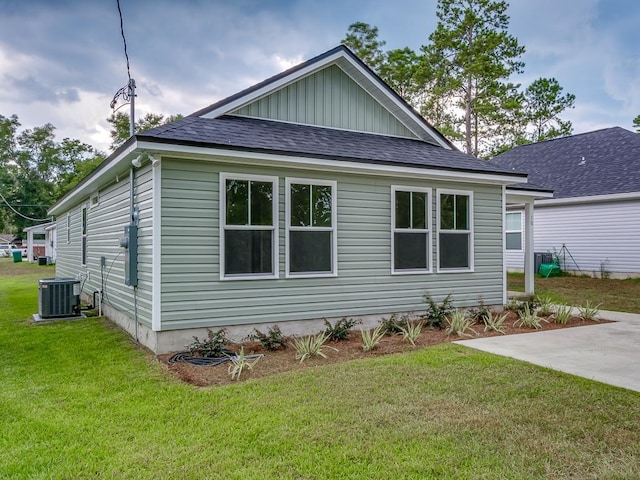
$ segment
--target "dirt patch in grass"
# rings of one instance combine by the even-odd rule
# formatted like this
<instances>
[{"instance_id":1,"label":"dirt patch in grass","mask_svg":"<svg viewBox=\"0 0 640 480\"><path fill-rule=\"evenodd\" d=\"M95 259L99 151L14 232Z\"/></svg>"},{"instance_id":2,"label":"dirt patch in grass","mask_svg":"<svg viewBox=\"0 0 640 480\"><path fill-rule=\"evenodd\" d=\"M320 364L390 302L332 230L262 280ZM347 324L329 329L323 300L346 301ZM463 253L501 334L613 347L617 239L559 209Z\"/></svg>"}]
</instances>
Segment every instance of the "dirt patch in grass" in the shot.
<instances>
[{"instance_id":1,"label":"dirt patch in grass","mask_svg":"<svg viewBox=\"0 0 640 480\"><path fill-rule=\"evenodd\" d=\"M348 340L336 342L327 342L323 352L328 358L312 357L301 363L295 357L296 353L294 348L290 346L283 350L271 351L264 350L259 342L251 342L229 345L227 349L238 352L242 345L246 354L264 354L252 370L243 372L241 381L251 378L260 378L293 370L300 370L328 364L405 352L428 347L444 342L501 335L500 333L492 331L484 332L484 324L477 324L472 327L477 334L463 337L448 334L443 330L424 328L415 346L402 341L402 335L390 335L383 338L376 349L369 352L363 352L361 335L358 327L352 330ZM228 372L228 362L218 366L198 366L183 362L169 363L172 354L157 356L170 372L182 381L197 386L214 386L234 383ZM519 316L511 312L502 326L507 335L531 333L531 332L592 325L608 322L606 320L594 321L585 321L578 317L573 317L564 325L551 322L542 322L542 328L537 330L515 326Z\"/></svg>"}]
</instances>

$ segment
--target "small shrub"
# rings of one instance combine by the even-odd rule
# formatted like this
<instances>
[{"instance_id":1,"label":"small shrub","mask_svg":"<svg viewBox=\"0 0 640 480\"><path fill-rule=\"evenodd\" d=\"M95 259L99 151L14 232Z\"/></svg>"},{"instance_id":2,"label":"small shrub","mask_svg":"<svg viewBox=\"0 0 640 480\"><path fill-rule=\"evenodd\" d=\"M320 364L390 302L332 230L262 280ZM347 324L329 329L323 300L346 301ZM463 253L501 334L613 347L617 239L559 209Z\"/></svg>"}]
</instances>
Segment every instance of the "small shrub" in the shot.
<instances>
[{"instance_id":1,"label":"small shrub","mask_svg":"<svg viewBox=\"0 0 640 480\"><path fill-rule=\"evenodd\" d=\"M361 323L361 320L350 318L343 317L340 321L339 319L333 326L328 320L324 319L324 322L327 327L325 330L325 333L328 337L328 339L335 342L338 341L346 340L349 336L354 326Z\"/></svg>"},{"instance_id":2,"label":"small shrub","mask_svg":"<svg viewBox=\"0 0 640 480\"><path fill-rule=\"evenodd\" d=\"M567 324L572 315L572 308L568 305L562 304L556 306L552 318L555 323L566 325Z\"/></svg>"},{"instance_id":3,"label":"small shrub","mask_svg":"<svg viewBox=\"0 0 640 480\"><path fill-rule=\"evenodd\" d=\"M538 297L538 301L539 307L537 313L542 316L547 316L551 315L554 311L554 304L550 296L545 296L543 297Z\"/></svg>"},{"instance_id":4,"label":"small shrub","mask_svg":"<svg viewBox=\"0 0 640 480\"><path fill-rule=\"evenodd\" d=\"M447 318L448 326L446 330L447 335L468 336L472 336L465 332L470 331L476 334L476 332L471 328L474 323L474 320L466 315L466 311L462 309L459 309L452 312Z\"/></svg>"},{"instance_id":5,"label":"small shrub","mask_svg":"<svg viewBox=\"0 0 640 480\"><path fill-rule=\"evenodd\" d=\"M599 308L602 304L598 304L594 306L591 305L590 301L587 301L585 306L578 307L579 315L583 320L588 321L597 321L597 317L599 314Z\"/></svg>"},{"instance_id":6,"label":"small shrub","mask_svg":"<svg viewBox=\"0 0 640 480\"><path fill-rule=\"evenodd\" d=\"M409 342L413 346L420 335L424 324L421 320L418 322L407 322L405 327L401 327L402 341Z\"/></svg>"},{"instance_id":7,"label":"small shrub","mask_svg":"<svg viewBox=\"0 0 640 480\"><path fill-rule=\"evenodd\" d=\"M379 343L384 336L386 332L385 332L383 324L380 324L372 330L361 328L361 333L363 344L363 350L366 352L370 351L376 348Z\"/></svg>"},{"instance_id":8,"label":"small shrub","mask_svg":"<svg viewBox=\"0 0 640 480\"><path fill-rule=\"evenodd\" d=\"M337 349L330 347L324 345L328 339L326 333L322 332L320 333L300 338L293 338L293 345L296 352L295 358L300 360L301 363L308 358L314 356L320 356L326 359L326 355L323 351L323 348L330 348L337 352Z\"/></svg>"},{"instance_id":9,"label":"small shrub","mask_svg":"<svg viewBox=\"0 0 640 480\"><path fill-rule=\"evenodd\" d=\"M249 356L245 355L243 347L240 347L240 352L235 355L230 355L229 358L231 363L228 368L228 372L232 380L240 380L241 373L245 370L252 370L255 365L262 357L262 355L255 355Z\"/></svg>"},{"instance_id":10,"label":"small shrub","mask_svg":"<svg viewBox=\"0 0 640 480\"><path fill-rule=\"evenodd\" d=\"M523 311L519 313L519 319L514 323L524 328L531 328L538 329L542 328L541 322L546 321L537 315L535 310L530 309L529 304L524 304Z\"/></svg>"},{"instance_id":11,"label":"small shrub","mask_svg":"<svg viewBox=\"0 0 640 480\"><path fill-rule=\"evenodd\" d=\"M401 316L399 319L397 314L392 314L389 318L383 317L379 322L385 332L384 335L390 335L397 334L402 332L402 328L406 327L407 320L407 316Z\"/></svg>"},{"instance_id":12,"label":"small shrub","mask_svg":"<svg viewBox=\"0 0 640 480\"><path fill-rule=\"evenodd\" d=\"M441 329L445 327L446 320L454 311L453 303L451 294L447 295L439 305L428 293L424 295L424 299L427 304L427 310L424 316L425 321L429 327Z\"/></svg>"},{"instance_id":13,"label":"small shrub","mask_svg":"<svg viewBox=\"0 0 640 480\"><path fill-rule=\"evenodd\" d=\"M195 341L188 346L190 354L210 358L221 357L225 356L224 346L230 342L227 338L227 330L223 328L214 333L213 331L208 329L208 335L207 339L200 341L197 337L193 337Z\"/></svg>"},{"instance_id":14,"label":"small shrub","mask_svg":"<svg viewBox=\"0 0 640 480\"><path fill-rule=\"evenodd\" d=\"M491 309L485 305L483 299L479 296L479 303L477 307L470 308L467 313L467 316L473 319L476 323L483 320L487 316L492 316L493 313Z\"/></svg>"},{"instance_id":15,"label":"small shrub","mask_svg":"<svg viewBox=\"0 0 640 480\"><path fill-rule=\"evenodd\" d=\"M528 307L529 311L534 311L540 307L538 298L534 295L529 295L509 300L508 304L505 307L506 310L512 311L519 315L525 311L525 307Z\"/></svg>"},{"instance_id":16,"label":"small shrub","mask_svg":"<svg viewBox=\"0 0 640 480\"><path fill-rule=\"evenodd\" d=\"M288 340L282 333L279 327L276 325L272 327L268 327L266 334L255 328L253 333L247 336L247 339L254 341L259 341L266 350L273 351L286 348L288 344Z\"/></svg>"},{"instance_id":17,"label":"small shrub","mask_svg":"<svg viewBox=\"0 0 640 480\"><path fill-rule=\"evenodd\" d=\"M508 313L503 313L505 314L495 316L490 312L482 316L482 320L485 326L484 331L495 331L505 335L506 331L502 328L504 322L508 316Z\"/></svg>"}]
</instances>

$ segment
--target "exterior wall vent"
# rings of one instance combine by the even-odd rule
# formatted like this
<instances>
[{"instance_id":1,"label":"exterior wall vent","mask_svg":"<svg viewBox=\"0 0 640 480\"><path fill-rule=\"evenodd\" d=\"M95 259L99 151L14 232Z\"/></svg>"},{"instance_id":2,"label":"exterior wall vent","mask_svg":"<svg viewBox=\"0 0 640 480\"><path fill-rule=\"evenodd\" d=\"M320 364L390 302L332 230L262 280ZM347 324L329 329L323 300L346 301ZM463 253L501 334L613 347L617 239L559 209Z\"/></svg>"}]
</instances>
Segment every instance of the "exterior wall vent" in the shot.
<instances>
[{"instance_id":1,"label":"exterior wall vent","mask_svg":"<svg viewBox=\"0 0 640 480\"><path fill-rule=\"evenodd\" d=\"M41 318L69 317L80 316L80 281L73 278L54 278L52 279L43 279L39 281L39 314Z\"/></svg>"}]
</instances>

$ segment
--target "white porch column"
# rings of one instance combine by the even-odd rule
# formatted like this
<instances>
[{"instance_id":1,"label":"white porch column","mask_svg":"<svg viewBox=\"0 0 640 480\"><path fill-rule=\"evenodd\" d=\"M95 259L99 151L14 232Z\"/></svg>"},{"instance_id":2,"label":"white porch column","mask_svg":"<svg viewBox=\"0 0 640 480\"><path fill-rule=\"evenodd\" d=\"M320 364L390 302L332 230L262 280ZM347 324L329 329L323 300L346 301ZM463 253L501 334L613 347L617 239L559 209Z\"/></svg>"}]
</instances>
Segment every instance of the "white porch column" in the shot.
<instances>
[{"instance_id":1,"label":"white porch column","mask_svg":"<svg viewBox=\"0 0 640 480\"><path fill-rule=\"evenodd\" d=\"M525 248L524 257L525 285L524 284L525 294L530 295L534 294L534 279L535 277L534 266L534 204L533 199L525 202L525 233L524 244Z\"/></svg>"},{"instance_id":2,"label":"white porch column","mask_svg":"<svg viewBox=\"0 0 640 480\"><path fill-rule=\"evenodd\" d=\"M34 261L33 254L33 232L34 231L30 230L27 233L27 258L28 262L32 262Z\"/></svg>"}]
</instances>

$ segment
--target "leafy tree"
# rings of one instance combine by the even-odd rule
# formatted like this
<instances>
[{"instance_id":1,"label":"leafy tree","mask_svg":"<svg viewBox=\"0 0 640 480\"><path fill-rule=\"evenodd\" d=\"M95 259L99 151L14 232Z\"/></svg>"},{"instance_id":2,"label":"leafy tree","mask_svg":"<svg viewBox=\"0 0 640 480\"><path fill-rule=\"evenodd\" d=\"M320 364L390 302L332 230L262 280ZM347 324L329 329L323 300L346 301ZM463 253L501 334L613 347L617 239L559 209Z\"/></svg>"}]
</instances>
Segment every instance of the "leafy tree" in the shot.
<instances>
[{"instance_id":1,"label":"leafy tree","mask_svg":"<svg viewBox=\"0 0 640 480\"><path fill-rule=\"evenodd\" d=\"M5 117L0 114L0 192L12 208L0 199L0 231L10 231L19 236L24 228L45 219L47 209L102 160L103 156L92 147L77 140L65 139L60 143L55 140L55 126L48 124L18 132L20 125L17 116Z\"/></svg>"},{"instance_id":2,"label":"leafy tree","mask_svg":"<svg viewBox=\"0 0 640 480\"><path fill-rule=\"evenodd\" d=\"M414 104L418 102L422 86L420 80L421 70L423 65L421 56L411 49L407 47L404 48L392 50L385 53L383 61L380 65L378 72L381 78L397 92L402 97L408 102Z\"/></svg>"},{"instance_id":3,"label":"leafy tree","mask_svg":"<svg viewBox=\"0 0 640 480\"><path fill-rule=\"evenodd\" d=\"M385 56L382 48L387 43L378 39L378 28L363 22L356 22L349 25L346 37L341 42L348 47L365 63L377 73L385 60Z\"/></svg>"},{"instance_id":4,"label":"leafy tree","mask_svg":"<svg viewBox=\"0 0 640 480\"><path fill-rule=\"evenodd\" d=\"M636 133L640 134L640 114L633 119L633 127L636 128Z\"/></svg>"},{"instance_id":5,"label":"leafy tree","mask_svg":"<svg viewBox=\"0 0 640 480\"><path fill-rule=\"evenodd\" d=\"M460 110L460 115L451 115L454 125L464 138L466 152L477 156L483 153L482 138L490 135L507 123L510 114L519 108L517 86L507 81L511 76L522 71L524 64L519 59L526 49L507 31L509 18L506 12L508 5L505 1L477 0L439 0L437 7L438 25L429 38L430 42L423 50L428 64L432 65L433 81L438 90L430 92L441 100L449 101L453 107ZM439 127L428 107L424 113Z\"/></svg>"},{"instance_id":6,"label":"leafy tree","mask_svg":"<svg viewBox=\"0 0 640 480\"><path fill-rule=\"evenodd\" d=\"M568 93L562 95L563 89L555 78L538 78L524 91L524 114L525 120L532 129L529 139L534 142L570 135L572 131L572 122L564 121L558 116L568 108L573 108L575 103L575 95Z\"/></svg>"},{"instance_id":7,"label":"leafy tree","mask_svg":"<svg viewBox=\"0 0 640 480\"><path fill-rule=\"evenodd\" d=\"M111 125L110 135L112 142L110 147L113 151L123 144L130 136L130 125L129 116L122 112L116 112L106 119ZM166 117L161 114L148 113L135 122L135 133L140 133L155 127L169 123L183 118L183 115L179 114Z\"/></svg>"}]
</instances>

